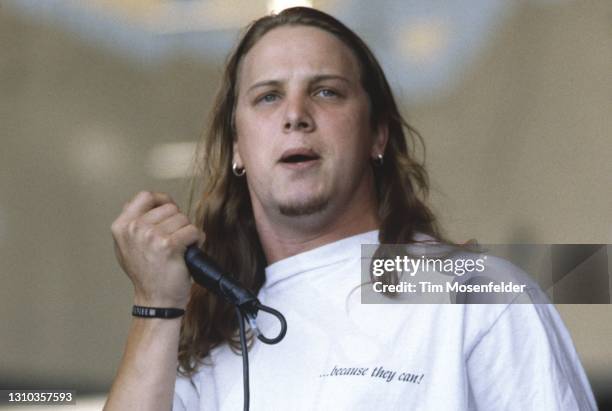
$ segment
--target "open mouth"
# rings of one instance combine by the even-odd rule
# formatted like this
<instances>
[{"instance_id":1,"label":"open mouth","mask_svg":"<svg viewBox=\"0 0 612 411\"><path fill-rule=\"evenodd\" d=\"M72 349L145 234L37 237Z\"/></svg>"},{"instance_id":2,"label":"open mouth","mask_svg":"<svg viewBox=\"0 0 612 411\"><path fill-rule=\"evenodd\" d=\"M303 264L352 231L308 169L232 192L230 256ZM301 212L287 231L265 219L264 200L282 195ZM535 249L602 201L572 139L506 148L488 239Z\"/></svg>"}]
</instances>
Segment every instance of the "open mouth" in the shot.
<instances>
[{"instance_id":1,"label":"open mouth","mask_svg":"<svg viewBox=\"0 0 612 411\"><path fill-rule=\"evenodd\" d=\"M312 150L304 149L300 149L298 150L289 150L284 153L279 162L286 164L291 165L297 165L304 164L318 160L321 157Z\"/></svg>"},{"instance_id":2,"label":"open mouth","mask_svg":"<svg viewBox=\"0 0 612 411\"><path fill-rule=\"evenodd\" d=\"M318 159L318 157L316 156L300 155L292 155L282 159L281 161L285 163L297 163L311 161Z\"/></svg>"}]
</instances>

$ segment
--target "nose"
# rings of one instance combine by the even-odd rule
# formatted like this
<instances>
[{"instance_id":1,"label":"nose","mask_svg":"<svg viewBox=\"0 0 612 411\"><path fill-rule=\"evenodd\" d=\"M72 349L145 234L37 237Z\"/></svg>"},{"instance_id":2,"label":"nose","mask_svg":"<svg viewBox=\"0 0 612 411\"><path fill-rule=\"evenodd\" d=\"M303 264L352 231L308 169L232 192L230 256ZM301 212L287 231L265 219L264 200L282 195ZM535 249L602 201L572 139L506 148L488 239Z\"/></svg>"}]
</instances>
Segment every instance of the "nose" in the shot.
<instances>
[{"instance_id":1,"label":"nose","mask_svg":"<svg viewBox=\"0 0 612 411\"><path fill-rule=\"evenodd\" d=\"M288 132L298 131L303 132L312 132L315 128L315 123L310 111L307 98L302 96L293 96L287 98L287 102L283 125L283 131Z\"/></svg>"}]
</instances>

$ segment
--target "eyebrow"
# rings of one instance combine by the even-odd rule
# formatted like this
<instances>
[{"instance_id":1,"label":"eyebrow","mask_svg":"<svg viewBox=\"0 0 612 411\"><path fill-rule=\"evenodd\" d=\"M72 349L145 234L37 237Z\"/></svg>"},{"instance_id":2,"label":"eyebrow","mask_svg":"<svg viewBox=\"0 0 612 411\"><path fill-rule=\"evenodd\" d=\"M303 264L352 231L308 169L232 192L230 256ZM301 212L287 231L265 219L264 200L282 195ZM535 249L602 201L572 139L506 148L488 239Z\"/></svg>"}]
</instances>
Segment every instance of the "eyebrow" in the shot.
<instances>
[{"instance_id":1,"label":"eyebrow","mask_svg":"<svg viewBox=\"0 0 612 411\"><path fill-rule=\"evenodd\" d=\"M338 80L342 81L346 83L351 83L348 79L340 75L328 74L322 74L313 76L309 79L309 83L316 83L327 80ZM268 86L277 86L281 85L283 81L277 80L271 79L273 80L265 80L257 82L247 89L247 93L248 93L257 88Z\"/></svg>"}]
</instances>

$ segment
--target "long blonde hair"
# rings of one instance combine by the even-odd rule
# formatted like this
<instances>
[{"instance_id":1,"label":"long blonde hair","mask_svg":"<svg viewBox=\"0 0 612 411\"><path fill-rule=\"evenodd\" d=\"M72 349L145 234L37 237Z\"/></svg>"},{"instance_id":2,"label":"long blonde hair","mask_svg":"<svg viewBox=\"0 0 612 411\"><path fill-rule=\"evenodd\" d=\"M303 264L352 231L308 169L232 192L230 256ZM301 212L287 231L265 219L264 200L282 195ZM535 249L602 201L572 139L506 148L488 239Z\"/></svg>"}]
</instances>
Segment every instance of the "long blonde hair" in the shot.
<instances>
[{"instance_id":1,"label":"long blonde hair","mask_svg":"<svg viewBox=\"0 0 612 411\"><path fill-rule=\"evenodd\" d=\"M257 233L245 179L235 177L231 171L232 148L235 135L234 116L237 94L237 81L240 62L257 41L269 31L280 26L297 25L317 27L338 37L355 55L360 64L362 84L370 100L372 127L387 125L389 139L384 155L384 163L374 169L378 200L378 214L381 222L379 236L380 243L407 243L412 241L414 233L418 231L436 237L440 236L433 214L424 202L428 192L428 177L422 163L414 159L417 146L423 143L421 136L401 116L386 78L377 60L364 42L353 32L333 17L315 9L295 7L283 11L279 14L262 17L251 24L228 59L220 89L217 95L209 126L200 143L197 156L197 173L192 185L191 198L196 200L195 222L207 234L203 249L240 282L256 294L264 283L266 260ZM226 342L235 350L240 349L236 333L238 325L233 307L201 287L194 285L191 291L191 297L182 326L179 350L179 371L190 376L213 347Z\"/></svg>"}]
</instances>

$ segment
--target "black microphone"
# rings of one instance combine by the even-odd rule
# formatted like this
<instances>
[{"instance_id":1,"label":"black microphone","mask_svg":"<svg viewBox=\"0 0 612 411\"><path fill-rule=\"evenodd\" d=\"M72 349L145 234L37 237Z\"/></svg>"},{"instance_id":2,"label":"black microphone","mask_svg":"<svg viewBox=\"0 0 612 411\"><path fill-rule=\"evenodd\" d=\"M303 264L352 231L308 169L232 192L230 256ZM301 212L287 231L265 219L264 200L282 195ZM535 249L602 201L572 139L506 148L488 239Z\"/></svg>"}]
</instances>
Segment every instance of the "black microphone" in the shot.
<instances>
[{"instance_id":1,"label":"black microphone","mask_svg":"<svg viewBox=\"0 0 612 411\"><path fill-rule=\"evenodd\" d=\"M287 326L284 316L278 311L261 303L254 294L245 288L232 278L222 269L208 256L194 244L186 248L185 257L185 261L188 269L192 277L196 283L222 297L232 304L236 306L245 313L253 330L256 334L258 339L267 344L275 344L282 340L286 334ZM255 321L258 311L263 311L274 316L279 320L281 328L279 334L273 338L268 338L260 332Z\"/></svg>"},{"instance_id":2,"label":"black microphone","mask_svg":"<svg viewBox=\"0 0 612 411\"><path fill-rule=\"evenodd\" d=\"M196 283L208 289L218 295L224 298L229 302L244 309L248 312L255 310L255 305L259 303L255 295L243 287L225 272L208 256L194 244L188 247L185 253L185 261L191 275Z\"/></svg>"}]
</instances>

